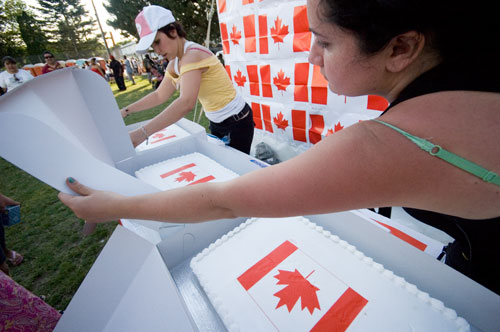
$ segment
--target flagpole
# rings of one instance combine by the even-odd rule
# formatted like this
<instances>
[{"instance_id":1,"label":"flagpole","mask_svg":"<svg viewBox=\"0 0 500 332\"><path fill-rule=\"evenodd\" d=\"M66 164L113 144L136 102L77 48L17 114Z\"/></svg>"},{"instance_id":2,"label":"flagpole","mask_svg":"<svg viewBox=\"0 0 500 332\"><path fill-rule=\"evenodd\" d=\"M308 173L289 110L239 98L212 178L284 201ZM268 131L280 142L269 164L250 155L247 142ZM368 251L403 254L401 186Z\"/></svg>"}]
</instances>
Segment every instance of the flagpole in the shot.
<instances>
[{"instance_id":1,"label":"flagpole","mask_svg":"<svg viewBox=\"0 0 500 332\"><path fill-rule=\"evenodd\" d=\"M112 56L111 55L111 53L108 47L104 32L103 31L99 18L95 5L93 0L91 0L92 5L94 9L95 15L99 26L104 43L105 46L107 51L108 57Z\"/></svg>"}]
</instances>

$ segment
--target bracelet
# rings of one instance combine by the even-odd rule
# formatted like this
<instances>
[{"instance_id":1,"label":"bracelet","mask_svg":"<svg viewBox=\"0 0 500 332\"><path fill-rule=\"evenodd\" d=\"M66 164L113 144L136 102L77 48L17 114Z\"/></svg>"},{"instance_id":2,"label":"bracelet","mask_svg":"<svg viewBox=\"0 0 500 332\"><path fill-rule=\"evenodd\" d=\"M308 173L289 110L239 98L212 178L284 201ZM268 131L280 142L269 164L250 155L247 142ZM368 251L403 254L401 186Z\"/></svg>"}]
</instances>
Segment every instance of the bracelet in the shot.
<instances>
[{"instance_id":1,"label":"bracelet","mask_svg":"<svg viewBox=\"0 0 500 332\"><path fill-rule=\"evenodd\" d=\"M149 136L148 136L145 128L143 127L145 126L141 126L142 133L143 133L146 139L146 144L148 144L148 142Z\"/></svg>"},{"instance_id":2,"label":"bracelet","mask_svg":"<svg viewBox=\"0 0 500 332\"><path fill-rule=\"evenodd\" d=\"M129 114L129 109L128 108L124 110L124 111L126 115L124 116L128 116Z\"/></svg>"}]
</instances>

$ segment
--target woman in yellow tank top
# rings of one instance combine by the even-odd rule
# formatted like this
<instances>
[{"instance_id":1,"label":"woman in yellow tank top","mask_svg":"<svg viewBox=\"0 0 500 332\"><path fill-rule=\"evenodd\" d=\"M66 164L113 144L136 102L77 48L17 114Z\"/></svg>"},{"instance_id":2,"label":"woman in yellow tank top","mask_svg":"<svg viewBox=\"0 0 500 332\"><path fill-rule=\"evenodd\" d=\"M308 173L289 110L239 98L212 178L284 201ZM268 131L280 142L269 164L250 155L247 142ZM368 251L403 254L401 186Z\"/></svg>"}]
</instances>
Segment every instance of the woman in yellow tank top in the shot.
<instances>
[{"instance_id":1,"label":"woman in yellow tank top","mask_svg":"<svg viewBox=\"0 0 500 332\"><path fill-rule=\"evenodd\" d=\"M179 97L162 112L145 125L131 132L130 137L135 147L144 141L152 134L176 122L192 110L198 98L210 123L210 131L216 136L227 141L228 145L245 153L249 153L254 131L254 126L252 110L244 100L237 93L221 63L213 53L203 46L186 40L186 35L180 23L176 22L170 10L157 6L146 6L137 17L135 22L141 39L136 47L137 52L144 53L151 47L158 54L169 60L165 76L158 89L121 110L122 116L152 108L166 102L176 90L180 91Z\"/></svg>"}]
</instances>

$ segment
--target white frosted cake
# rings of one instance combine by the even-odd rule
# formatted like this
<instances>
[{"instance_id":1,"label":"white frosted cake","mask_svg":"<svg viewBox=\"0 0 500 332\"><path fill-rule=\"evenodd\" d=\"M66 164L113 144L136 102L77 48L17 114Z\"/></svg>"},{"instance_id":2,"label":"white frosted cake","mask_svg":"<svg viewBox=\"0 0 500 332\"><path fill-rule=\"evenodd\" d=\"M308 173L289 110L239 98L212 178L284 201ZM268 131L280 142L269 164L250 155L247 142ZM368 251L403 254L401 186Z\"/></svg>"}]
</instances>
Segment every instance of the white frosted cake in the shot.
<instances>
[{"instance_id":1,"label":"white frosted cake","mask_svg":"<svg viewBox=\"0 0 500 332\"><path fill-rule=\"evenodd\" d=\"M169 144L182 138L191 135L187 131L183 129L179 126L175 124L173 124L159 131L154 133L148 137L148 140L143 142L135 148L138 151L143 151L151 149L167 144Z\"/></svg>"},{"instance_id":2,"label":"white frosted cake","mask_svg":"<svg viewBox=\"0 0 500 332\"><path fill-rule=\"evenodd\" d=\"M135 172L137 178L156 187L161 190L167 190L194 184L206 182L213 182L226 181L238 177L238 174L224 167L215 161L200 153L197 152L174 158L155 164L143 168Z\"/></svg>"},{"instance_id":3,"label":"white frosted cake","mask_svg":"<svg viewBox=\"0 0 500 332\"><path fill-rule=\"evenodd\" d=\"M192 259L191 267L204 291L229 331L436 331L470 331L469 324L440 301L431 297L374 261L343 240L302 217L274 219L251 219L229 232Z\"/></svg>"}]
</instances>

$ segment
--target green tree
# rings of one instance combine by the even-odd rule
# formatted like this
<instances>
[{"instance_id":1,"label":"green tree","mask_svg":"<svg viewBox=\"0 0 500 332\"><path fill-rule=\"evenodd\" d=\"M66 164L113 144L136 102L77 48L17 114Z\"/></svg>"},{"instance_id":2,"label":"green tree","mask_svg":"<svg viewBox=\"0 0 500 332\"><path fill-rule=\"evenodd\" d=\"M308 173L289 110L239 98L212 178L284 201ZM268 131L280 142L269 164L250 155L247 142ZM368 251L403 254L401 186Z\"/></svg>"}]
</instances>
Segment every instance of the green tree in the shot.
<instances>
[{"instance_id":1,"label":"green tree","mask_svg":"<svg viewBox=\"0 0 500 332\"><path fill-rule=\"evenodd\" d=\"M173 13L175 18L182 24L190 40L203 44L205 43L208 26L208 15L210 12L212 0L200 0L196 1L190 0L154 0L150 1L140 0L108 0L108 4L103 5L113 18L107 22L110 26L120 30L124 36L133 36L138 38L134 20L143 7L150 4L157 5L170 9ZM214 15L211 21L210 30L211 45L215 45L220 41L218 17Z\"/></svg>"},{"instance_id":2,"label":"green tree","mask_svg":"<svg viewBox=\"0 0 500 332\"><path fill-rule=\"evenodd\" d=\"M52 43L56 51L64 53L68 57L76 57L96 51L97 49L101 50L103 46L99 43L94 34L95 25L95 21L89 17L87 12L79 0L38 0L40 7L39 9L44 16L47 24L46 32L50 42Z\"/></svg>"},{"instance_id":3,"label":"green tree","mask_svg":"<svg viewBox=\"0 0 500 332\"><path fill-rule=\"evenodd\" d=\"M148 5L150 1L140 0L108 0L108 3L103 3L103 5L110 15L111 15L112 19L106 21L107 24L116 29L120 30L121 34L125 37L134 36L132 37L138 38L138 36L135 24L135 18L140 11L141 11L143 7Z\"/></svg>"},{"instance_id":4,"label":"green tree","mask_svg":"<svg viewBox=\"0 0 500 332\"><path fill-rule=\"evenodd\" d=\"M0 0L0 56L9 55L15 57L24 56L26 47L21 37L16 19L16 14L25 9L26 7L22 1L18 0L8 0L6 1Z\"/></svg>"},{"instance_id":5,"label":"green tree","mask_svg":"<svg viewBox=\"0 0 500 332\"><path fill-rule=\"evenodd\" d=\"M16 16L16 20L18 24L20 33L22 39L26 45L26 50L28 55L39 55L43 53L47 46L48 42L47 38L43 32L41 27L41 23L34 18L31 13L26 11L23 11Z\"/></svg>"}]
</instances>

